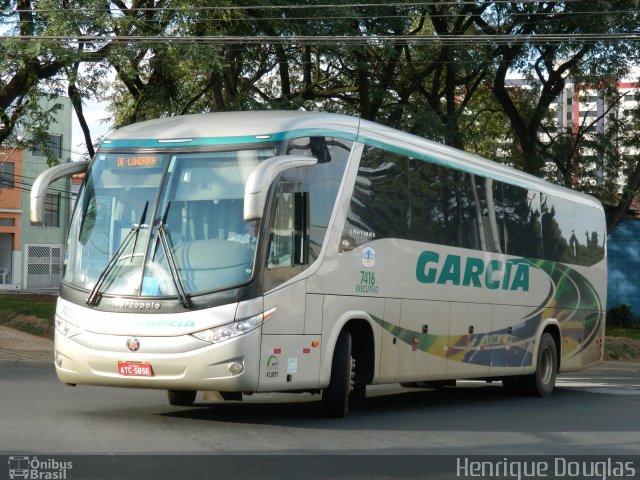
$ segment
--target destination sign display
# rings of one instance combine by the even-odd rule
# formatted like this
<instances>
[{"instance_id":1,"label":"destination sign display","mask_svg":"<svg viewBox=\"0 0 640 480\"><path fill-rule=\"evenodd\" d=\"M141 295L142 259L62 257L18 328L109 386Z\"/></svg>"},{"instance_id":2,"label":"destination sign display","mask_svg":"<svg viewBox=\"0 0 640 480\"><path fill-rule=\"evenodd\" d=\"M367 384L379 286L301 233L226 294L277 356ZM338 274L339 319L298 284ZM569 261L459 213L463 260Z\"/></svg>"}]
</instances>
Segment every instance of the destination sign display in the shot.
<instances>
[{"instance_id":1,"label":"destination sign display","mask_svg":"<svg viewBox=\"0 0 640 480\"><path fill-rule=\"evenodd\" d=\"M151 168L159 166L162 160L155 155L133 155L131 156L116 156L116 166L119 168Z\"/></svg>"}]
</instances>

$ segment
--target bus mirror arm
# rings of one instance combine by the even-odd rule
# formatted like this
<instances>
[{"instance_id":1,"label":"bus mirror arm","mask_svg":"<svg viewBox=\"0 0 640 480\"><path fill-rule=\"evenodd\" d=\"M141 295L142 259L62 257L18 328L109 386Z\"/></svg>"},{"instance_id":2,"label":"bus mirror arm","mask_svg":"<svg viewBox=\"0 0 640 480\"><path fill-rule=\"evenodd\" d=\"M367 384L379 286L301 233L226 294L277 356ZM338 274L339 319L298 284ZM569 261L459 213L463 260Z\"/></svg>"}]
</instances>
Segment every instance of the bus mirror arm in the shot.
<instances>
[{"instance_id":1,"label":"bus mirror arm","mask_svg":"<svg viewBox=\"0 0 640 480\"><path fill-rule=\"evenodd\" d=\"M244 220L248 221L262 219L268 191L272 183L279 174L290 169L315 165L318 161L316 158L298 155L283 155L269 158L258 165L251 173L245 185L244 202Z\"/></svg>"},{"instance_id":2,"label":"bus mirror arm","mask_svg":"<svg viewBox=\"0 0 640 480\"><path fill-rule=\"evenodd\" d=\"M90 161L78 161L58 165L50 168L41 173L34 182L30 194L30 222L37 224L42 224L44 215L44 207L46 196L46 189L56 180L78 173L85 172L88 168Z\"/></svg>"}]
</instances>

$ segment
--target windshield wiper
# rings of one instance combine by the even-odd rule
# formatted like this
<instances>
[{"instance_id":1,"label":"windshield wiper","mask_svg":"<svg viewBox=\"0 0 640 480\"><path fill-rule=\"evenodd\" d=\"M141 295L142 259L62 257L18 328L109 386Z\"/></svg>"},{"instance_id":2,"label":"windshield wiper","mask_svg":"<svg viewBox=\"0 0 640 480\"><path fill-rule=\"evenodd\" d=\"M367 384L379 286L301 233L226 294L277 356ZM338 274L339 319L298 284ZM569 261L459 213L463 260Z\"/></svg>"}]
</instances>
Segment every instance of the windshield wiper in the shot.
<instances>
[{"instance_id":1,"label":"windshield wiper","mask_svg":"<svg viewBox=\"0 0 640 480\"><path fill-rule=\"evenodd\" d=\"M98 304L100 296L100 290L109 274L113 269L121 256L131 242L131 240L135 238L134 247L132 254L132 262L136 246L139 232L142 228L148 228L148 225L144 224L146 218L149 202L147 201L143 209L139 223L133 224L130 230L125 237L105 268L104 269L99 276L86 301L86 304L90 306L95 306Z\"/></svg>"},{"instance_id":2,"label":"windshield wiper","mask_svg":"<svg viewBox=\"0 0 640 480\"><path fill-rule=\"evenodd\" d=\"M177 290L180 303L184 308L192 308L193 304L185 290L179 275L167 233L166 221L171 203L169 200L166 207L163 215L158 226L157 235L163 250L172 279ZM157 242L154 248L153 257L154 259L157 248Z\"/></svg>"}]
</instances>

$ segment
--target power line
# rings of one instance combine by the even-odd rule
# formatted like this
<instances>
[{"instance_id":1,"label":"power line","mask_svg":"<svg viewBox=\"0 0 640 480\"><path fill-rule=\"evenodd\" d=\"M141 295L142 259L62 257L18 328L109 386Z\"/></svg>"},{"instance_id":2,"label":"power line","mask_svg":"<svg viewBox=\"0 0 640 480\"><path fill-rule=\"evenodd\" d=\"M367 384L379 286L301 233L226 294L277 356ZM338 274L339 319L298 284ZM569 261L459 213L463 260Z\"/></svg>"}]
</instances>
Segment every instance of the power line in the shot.
<instances>
[{"instance_id":1,"label":"power line","mask_svg":"<svg viewBox=\"0 0 640 480\"><path fill-rule=\"evenodd\" d=\"M257 36L231 36L227 35L213 36L167 36L161 35L147 36L129 35L119 36L97 35L62 36L44 35L36 37L23 35L0 35L0 41L16 40L28 42L99 43L151 44L155 43L170 44L192 44L220 46L237 44L270 45L346 45L350 46L379 45L398 43L421 45L441 43L447 45L467 45L486 44L495 45L541 43L557 44L564 43L590 43L620 41L640 41L640 33L628 32L629 33L567 34L524 34L492 35L483 34L473 35L321 35Z\"/></svg>"},{"instance_id":2,"label":"power line","mask_svg":"<svg viewBox=\"0 0 640 480\"><path fill-rule=\"evenodd\" d=\"M344 9L359 8L400 7L447 6L478 6L477 2L473 0L445 0L439 1L400 2L358 3L336 3L273 5L250 5L240 6L236 5L222 6L166 7L136 7L128 8L123 11L130 12L167 11L171 12L212 11L236 11L259 10L304 10L327 9ZM54 13L60 10L35 8L33 9L14 9L11 13ZM81 10L94 13L123 12L121 8L93 8ZM579 2L583 0L549 0L545 3L563 4ZM491 5L514 3L509 0L492 0ZM526 0L522 3L534 4L538 1Z\"/></svg>"},{"instance_id":3,"label":"power line","mask_svg":"<svg viewBox=\"0 0 640 480\"><path fill-rule=\"evenodd\" d=\"M222 23L266 21L281 22L289 22L301 20L307 20L311 21L343 19L373 20L402 18L407 19L416 18L417 12L402 14L384 14L376 13L355 15L351 13L315 16L280 16L262 17L254 16L217 18L211 17L198 17L197 22L202 23ZM573 11L548 11L520 12L509 12L503 18L515 18L528 16L547 17L549 21L557 17L564 20L562 17L575 17L594 16L610 17L622 14L632 14L637 15L638 11L634 9L626 9L622 10L613 10L601 11L595 10ZM112 17L114 21L124 20L139 23L157 23L157 19L141 17L131 18L124 16ZM454 12L450 13L441 12L428 15L434 18L456 18L464 14ZM36 10L31 13L39 14L48 13L76 13L78 10L70 10L40 11ZM80 10L84 15L89 16L99 13L99 9ZM13 23L14 25L31 24L34 20L22 20L16 19ZM163 13L174 9L168 8L148 9L156 13ZM187 8L184 13L190 13L199 12L200 8ZM493 16L491 11L482 11L479 16ZM465 12L464 16L476 16L479 14L472 12Z\"/></svg>"},{"instance_id":4,"label":"power line","mask_svg":"<svg viewBox=\"0 0 640 480\"><path fill-rule=\"evenodd\" d=\"M0 186L0 190L16 190L22 192L31 192L31 184L24 183L17 186L9 187L4 185ZM70 194L72 190L60 190L48 188L47 192L58 195L62 198L69 200L73 198ZM19 181L15 183L20 183Z\"/></svg>"},{"instance_id":5,"label":"power line","mask_svg":"<svg viewBox=\"0 0 640 480\"><path fill-rule=\"evenodd\" d=\"M356 20L361 22L374 21L404 19L410 22L416 20L416 15L401 15L374 15L370 16L350 15L336 15L317 17L252 17L218 18L198 18L197 23L206 25L248 22L254 23L265 22L294 24L298 22L310 22L344 20ZM599 17L611 17L612 15L637 14L636 10L620 10L604 12L593 11L575 12L545 12L535 13L539 17L543 17L545 22L564 22L571 18L580 18L589 17L593 20L598 20ZM141 18L131 19L122 17L113 20L135 21L136 25L144 24L155 25L159 22L157 18ZM428 16L432 18L450 18L471 17L476 15L468 14L464 15L452 13L453 14L433 14ZM507 18L520 17L530 17L530 13L512 13ZM13 23L17 28L23 24L31 24L31 21L17 21ZM35 34L33 38L39 38ZM188 22L188 18L183 20Z\"/></svg>"}]
</instances>

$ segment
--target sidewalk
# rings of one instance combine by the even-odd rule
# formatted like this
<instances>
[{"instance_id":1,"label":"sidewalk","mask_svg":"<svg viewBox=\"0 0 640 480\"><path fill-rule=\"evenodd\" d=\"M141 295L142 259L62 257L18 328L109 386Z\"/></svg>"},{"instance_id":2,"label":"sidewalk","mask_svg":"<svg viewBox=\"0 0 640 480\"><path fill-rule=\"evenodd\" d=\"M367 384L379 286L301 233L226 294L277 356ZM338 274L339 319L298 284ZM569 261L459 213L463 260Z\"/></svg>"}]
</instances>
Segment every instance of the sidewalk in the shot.
<instances>
[{"instance_id":1,"label":"sidewalk","mask_svg":"<svg viewBox=\"0 0 640 480\"><path fill-rule=\"evenodd\" d=\"M53 341L0 325L0 361L24 361L53 362Z\"/></svg>"}]
</instances>

